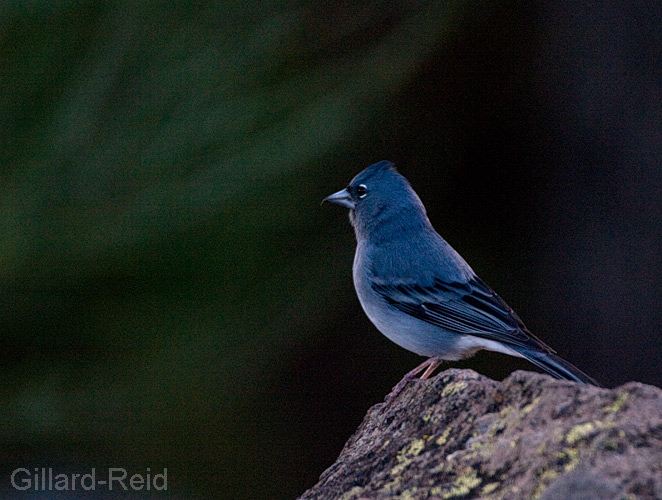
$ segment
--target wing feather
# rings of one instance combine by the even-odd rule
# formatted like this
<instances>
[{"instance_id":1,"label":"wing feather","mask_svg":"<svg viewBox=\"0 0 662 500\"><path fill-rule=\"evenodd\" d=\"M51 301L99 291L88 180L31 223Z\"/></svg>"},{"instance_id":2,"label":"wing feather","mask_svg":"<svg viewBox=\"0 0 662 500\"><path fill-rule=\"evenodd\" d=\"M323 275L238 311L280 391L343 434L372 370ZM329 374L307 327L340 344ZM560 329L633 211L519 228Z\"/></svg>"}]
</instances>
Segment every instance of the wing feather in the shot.
<instances>
[{"instance_id":1,"label":"wing feather","mask_svg":"<svg viewBox=\"0 0 662 500\"><path fill-rule=\"evenodd\" d=\"M546 352L553 352L548 346L531 334L517 315L491 288L478 278L474 278L467 282L444 282L436 279L432 285L426 286L413 282L403 282L396 284L389 284L373 282L372 287L375 292L394 307L412 316L453 333L476 336L510 345Z\"/></svg>"}]
</instances>

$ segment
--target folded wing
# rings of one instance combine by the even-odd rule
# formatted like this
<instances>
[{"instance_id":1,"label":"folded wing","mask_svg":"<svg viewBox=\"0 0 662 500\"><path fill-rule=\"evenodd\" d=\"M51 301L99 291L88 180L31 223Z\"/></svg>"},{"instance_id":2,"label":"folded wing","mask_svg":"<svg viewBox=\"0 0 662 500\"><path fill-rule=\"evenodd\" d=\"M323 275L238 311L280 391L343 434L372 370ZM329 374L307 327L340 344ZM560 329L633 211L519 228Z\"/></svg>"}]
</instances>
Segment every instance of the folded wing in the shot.
<instances>
[{"instance_id":1,"label":"folded wing","mask_svg":"<svg viewBox=\"0 0 662 500\"><path fill-rule=\"evenodd\" d=\"M486 284L478 276L467 282L445 282L435 279L432 285L423 286L415 282L383 283L375 279L372 284L373 290L393 307L421 320L440 327L447 331L463 335L470 335L500 342L513 347L519 347L552 354L554 351L530 333L516 313Z\"/></svg>"}]
</instances>

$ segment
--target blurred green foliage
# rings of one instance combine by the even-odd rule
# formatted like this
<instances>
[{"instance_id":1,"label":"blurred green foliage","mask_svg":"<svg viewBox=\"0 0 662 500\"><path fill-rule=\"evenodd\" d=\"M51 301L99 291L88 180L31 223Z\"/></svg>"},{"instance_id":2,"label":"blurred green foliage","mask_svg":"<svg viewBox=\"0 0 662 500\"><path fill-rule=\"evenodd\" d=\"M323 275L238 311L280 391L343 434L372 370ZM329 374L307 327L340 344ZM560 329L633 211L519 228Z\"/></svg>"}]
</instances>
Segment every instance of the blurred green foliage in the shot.
<instances>
[{"instance_id":1,"label":"blurred green foliage","mask_svg":"<svg viewBox=\"0 0 662 500\"><path fill-rule=\"evenodd\" d=\"M126 466L169 467L172 494L205 498L291 498L322 471L306 469L306 442L287 424L291 417L275 375L300 358L351 298L349 273L333 273L349 266L352 239L321 239L318 200L364 165L338 166L342 148L355 152L383 116L382 111L464 16L485 7L475 2L311 2L61 1L14 0L0 6L0 323L4 363L0 428L3 470L32 465L79 467ZM344 216L334 224L348 233Z\"/></svg>"}]
</instances>

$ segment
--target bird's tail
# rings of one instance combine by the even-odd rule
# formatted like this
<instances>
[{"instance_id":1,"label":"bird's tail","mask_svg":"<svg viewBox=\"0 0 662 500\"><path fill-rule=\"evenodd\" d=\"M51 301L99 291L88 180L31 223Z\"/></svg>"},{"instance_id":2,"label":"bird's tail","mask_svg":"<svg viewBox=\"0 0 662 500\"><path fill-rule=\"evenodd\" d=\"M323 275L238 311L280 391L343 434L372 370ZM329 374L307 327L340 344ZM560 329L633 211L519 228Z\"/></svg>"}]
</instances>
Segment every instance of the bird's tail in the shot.
<instances>
[{"instance_id":1,"label":"bird's tail","mask_svg":"<svg viewBox=\"0 0 662 500\"><path fill-rule=\"evenodd\" d=\"M563 380L568 380L593 385L599 387L603 387L597 381L570 363L553 353L534 351L529 349L521 348L516 350L525 358L554 377Z\"/></svg>"}]
</instances>

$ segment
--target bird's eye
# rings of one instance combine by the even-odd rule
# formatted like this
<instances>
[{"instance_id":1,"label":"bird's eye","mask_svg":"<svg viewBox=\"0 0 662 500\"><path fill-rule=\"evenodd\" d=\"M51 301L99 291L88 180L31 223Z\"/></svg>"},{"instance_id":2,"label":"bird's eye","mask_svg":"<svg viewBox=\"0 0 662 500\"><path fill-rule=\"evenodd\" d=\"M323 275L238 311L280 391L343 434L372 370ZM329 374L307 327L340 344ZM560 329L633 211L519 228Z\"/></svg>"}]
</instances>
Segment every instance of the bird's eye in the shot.
<instances>
[{"instance_id":1,"label":"bird's eye","mask_svg":"<svg viewBox=\"0 0 662 500\"><path fill-rule=\"evenodd\" d=\"M360 184L356 189L356 194L357 194L359 198L364 198L367 194L367 188L364 184Z\"/></svg>"}]
</instances>

